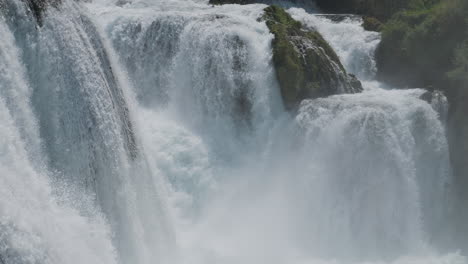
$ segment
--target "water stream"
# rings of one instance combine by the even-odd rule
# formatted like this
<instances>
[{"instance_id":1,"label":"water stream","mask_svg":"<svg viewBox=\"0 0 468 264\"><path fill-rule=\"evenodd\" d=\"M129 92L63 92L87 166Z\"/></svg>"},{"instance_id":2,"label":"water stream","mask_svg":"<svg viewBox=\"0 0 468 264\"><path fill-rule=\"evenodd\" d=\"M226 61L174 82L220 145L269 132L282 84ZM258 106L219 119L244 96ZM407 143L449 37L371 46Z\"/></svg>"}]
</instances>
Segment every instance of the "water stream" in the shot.
<instances>
[{"instance_id":1,"label":"water stream","mask_svg":"<svg viewBox=\"0 0 468 264\"><path fill-rule=\"evenodd\" d=\"M422 99L424 89L393 90L376 81L373 53L380 40L379 34L362 30L360 18L349 16L338 19L318 14L314 7L287 9L291 15L308 27L317 29L336 51L347 71L362 80L365 92L303 101L297 113L285 112L272 63L271 35L265 24L257 19L263 14L264 4L211 6L204 1L163 0L94 0L86 3L64 0L60 9L50 8L43 14L43 26L39 28L20 0L6 0L0 20L0 159L0 264L38 263L109 263L136 264L159 263L210 264L241 263L439 263L462 264L468 261L453 248L447 249L446 242L451 231L448 223L451 207L451 173L445 129L446 99L439 94L430 103Z\"/></svg>"}]
</instances>

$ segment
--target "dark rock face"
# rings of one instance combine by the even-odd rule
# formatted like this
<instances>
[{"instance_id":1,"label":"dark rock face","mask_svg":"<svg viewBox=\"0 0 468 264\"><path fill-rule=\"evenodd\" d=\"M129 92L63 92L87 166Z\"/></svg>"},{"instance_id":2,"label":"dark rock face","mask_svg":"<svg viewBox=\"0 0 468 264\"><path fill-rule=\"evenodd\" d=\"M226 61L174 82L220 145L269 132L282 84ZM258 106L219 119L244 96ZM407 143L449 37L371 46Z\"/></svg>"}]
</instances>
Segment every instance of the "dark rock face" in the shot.
<instances>
[{"instance_id":1,"label":"dark rock face","mask_svg":"<svg viewBox=\"0 0 468 264\"><path fill-rule=\"evenodd\" d=\"M383 24L377 19L373 17L367 17L367 16L363 18L363 23L362 25L365 30L370 31L380 32L382 30Z\"/></svg>"},{"instance_id":2,"label":"dark rock face","mask_svg":"<svg viewBox=\"0 0 468 264\"><path fill-rule=\"evenodd\" d=\"M349 84L352 88L352 91L355 92L362 92L363 89L362 84L358 78L353 74L348 74L348 80Z\"/></svg>"},{"instance_id":3,"label":"dark rock face","mask_svg":"<svg viewBox=\"0 0 468 264\"><path fill-rule=\"evenodd\" d=\"M263 18L270 30L276 36L272 43L273 49L273 61L280 86L285 107L289 110L294 109L304 99L321 97L335 94L344 93L360 92L362 88L360 81L354 76L347 74L335 52L317 31L310 29L306 30L300 22L296 21L282 8L275 6L266 7Z\"/></svg>"}]
</instances>

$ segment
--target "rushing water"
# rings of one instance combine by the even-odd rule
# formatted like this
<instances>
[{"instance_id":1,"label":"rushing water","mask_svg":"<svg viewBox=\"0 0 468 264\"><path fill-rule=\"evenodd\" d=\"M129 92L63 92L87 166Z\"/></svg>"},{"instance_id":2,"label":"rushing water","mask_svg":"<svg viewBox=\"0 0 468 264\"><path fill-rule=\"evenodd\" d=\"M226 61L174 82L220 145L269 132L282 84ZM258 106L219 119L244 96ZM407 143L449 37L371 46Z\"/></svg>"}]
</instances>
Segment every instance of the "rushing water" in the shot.
<instances>
[{"instance_id":1,"label":"rushing water","mask_svg":"<svg viewBox=\"0 0 468 264\"><path fill-rule=\"evenodd\" d=\"M258 20L266 5L229 5L213 7L202 1L98 0L82 3L64 0L59 10L49 7L39 28L22 2L14 0L0 1L0 129L0 264L39 263L116 263L129 264L168 263L212 264L235 263L468 263L454 249L446 250L450 238L451 178L444 124L447 105L444 96L435 96L431 104L421 99L423 89L390 90L374 80L375 66L373 55L380 38L379 34L362 30L358 17L332 18L313 14L314 7L288 9L294 18L322 33L336 51L348 72L355 74L363 81L364 93L303 101L296 115L284 111L271 60L271 35L265 24Z\"/></svg>"}]
</instances>

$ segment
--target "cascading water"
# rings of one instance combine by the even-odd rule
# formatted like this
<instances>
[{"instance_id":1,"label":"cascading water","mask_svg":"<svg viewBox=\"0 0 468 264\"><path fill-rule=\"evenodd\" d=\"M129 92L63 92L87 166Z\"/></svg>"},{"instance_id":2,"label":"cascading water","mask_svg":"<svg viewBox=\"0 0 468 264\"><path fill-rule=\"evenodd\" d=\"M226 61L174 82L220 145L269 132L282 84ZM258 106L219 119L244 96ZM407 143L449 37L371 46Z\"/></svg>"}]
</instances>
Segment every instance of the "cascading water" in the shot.
<instances>
[{"instance_id":1,"label":"cascading water","mask_svg":"<svg viewBox=\"0 0 468 264\"><path fill-rule=\"evenodd\" d=\"M261 4L243 6L231 5L212 7L202 1L96 0L83 4L64 0L59 8L49 8L43 15L39 28L22 1L8 0L0 3L0 34L0 136L0 263L235 263L467 263L458 253L441 253L437 250L449 232L445 222L450 210L451 177L444 127L446 103L442 95L433 95L432 105L424 100L424 89L386 90L374 80L375 66L373 55L380 34L363 31L357 17L332 19L296 8L288 9L294 18L318 30L336 51L347 70L363 80L364 93L303 101L296 115L284 111L271 59L271 34L264 23L258 20L266 6Z\"/></svg>"},{"instance_id":2,"label":"cascading water","mask_svg":"<svg viewBox=\"0 0 468 264\"><path fill-rule=\"evenodd\" d=\"M127 97L131 96L126 94L124 77L119 76L119 67L112 63L111 50L107 48L97 29L76 3L65 1L59 10L51 8L44 16L41 28L36 29L34 19L24 19L27 14L22 3L11 2L8 11L14 13L7 22L13 27L21 20L22 27L16 28L15 37L11 32L11 46L18 45L24 49L13 56L9 53L14 49L7 47L2 50L8 56L4 61L17 63L15 67L1 65L6 77L2 79L2 95L9 105L16 106L10 110L16 117L20 131L33 127L32 140L25 136L24 145L34 140L42 142L40 154L32 144L22 159L31 159L33 163L39 156L46 156L41 164L49 170L47 181L43 183L44 194L38 193L25 194L25 198L37 199L38 205L21 204L15 205L20 209L32 208L40 212L32 213L38 220L36 224L39 230L23 231L28 235L47 242L60 243L66 239L69 248L63 249L63 245L41 246L31 246L40 256L34 253L10 257L9 250L17 247L13 242L5 244L5 263L22 263L26 261L33 263L72 263L79 260L92 263L111 263L117 260L114 254L114 246L118 251L121 261L128 263L149 263L154 259L168 252L166 245L171 243L171 232L166 225L164 209L158 196L155 180L138 145L135 134L137 130L131 123ZM97 215L104 229L103 246L95 247L92 236L100 231L91 226L79 226L69 234L60 225L75 225L64 220L54 232L57 240L39 227L53 225L55 219L53 206L49 215L43 207L50 206L46 195L52 195L76 214L77 220L70 216L70 221L91 221ZM71 251L67 258L52 255L54 250ZM112 237L101 215L102 209L112 230ZM11 219L12 224L19 224L28 218L25 214L25 219ZM6 172L11 178L20 177L14 172ZM86 249L95 255L88 258ZM19 94L3 95L9 91ZM24 188L30 184L25 179ZM84 248L80 253L80 242ZM58 238L63 231L64 238ZM3 22L6 31L9 27ZM21 68L22 63L28 67ZM150 225L152 229L144 229Z\"/></svg>"},{"instance_id":3,"label":"cascading water","mask_svg":"<svg viewBox=\"0 0 468 264\"><path fill-rule=\"evenodd\" d=\"M41 140L39 136L38 125L30 105L31 88L28 83L24 68L21 63L20 52L16 46L13 34L7 25L5 19L0 17L0 33L2 37L0 48L0 133L1 139L0 145L0 263L116 263L113 247L109 239L110 231L101 215L97 213L90 217L84 217L71 207L61 203L52 193L51 173L44 168L44 161L41 157Z\"/></svg>"}]
</instances>

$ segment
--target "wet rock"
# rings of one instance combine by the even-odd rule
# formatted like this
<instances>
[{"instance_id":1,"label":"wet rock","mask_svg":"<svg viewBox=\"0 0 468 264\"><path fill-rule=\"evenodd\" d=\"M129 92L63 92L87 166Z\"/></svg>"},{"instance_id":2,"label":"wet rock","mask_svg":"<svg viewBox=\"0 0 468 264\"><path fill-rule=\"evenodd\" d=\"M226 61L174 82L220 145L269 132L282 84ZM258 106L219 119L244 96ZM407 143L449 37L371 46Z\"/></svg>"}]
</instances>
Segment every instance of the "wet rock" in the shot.
<instances>
[{"instance_id":1,"label":"wet rock","mask_svg":"<svg viewBox=\"0 0 468 264\"><path fill-rule=\"evenodd\" d=\"M355 76L347 74L336 53L317 31L313 29L307 29L299 22L295 20L282 8L275 6L270 6L265 9L265 13L262 19L265 20L268 27L275 37L272 43L273 49L273 63L275 67L277 78L280 85L281 93L285 107L289 110L296 108L300 103L304 99L323 97L335 94L359 92L362 90L362 86Z\"/></svg>"},{"instance_id":2,"label":"wet rock","mask_svg":"<svg viewBox=\"0 0 468 264\"><path fill-rule=\"evenodd\" d=\"M359 92L363 90L362 84L357 77L353 74L348 74L348 81L350 85L353 89L354 92Z\"/></svg>"},{"instance_id":3,"label":"wet rock","mask_svg":"<svg viewBox=\"0 0 468 264\"><path fill-rule=\"evenodd\" d=\"M382 29L383 24L377 19L373 17L364 17L363 19L363 23L362 25L365 30L369 31L380 32Z\"/></svg>"}]
</instances>

